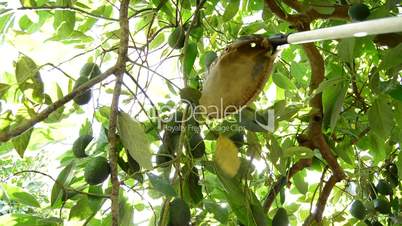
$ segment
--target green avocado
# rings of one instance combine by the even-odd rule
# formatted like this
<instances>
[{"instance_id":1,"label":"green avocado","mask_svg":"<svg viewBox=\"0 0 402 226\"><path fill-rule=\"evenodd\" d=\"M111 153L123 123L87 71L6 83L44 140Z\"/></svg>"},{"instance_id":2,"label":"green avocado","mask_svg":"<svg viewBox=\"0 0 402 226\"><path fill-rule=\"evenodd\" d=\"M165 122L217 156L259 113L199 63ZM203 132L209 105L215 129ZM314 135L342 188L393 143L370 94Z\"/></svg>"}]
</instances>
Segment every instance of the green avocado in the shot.
<instances>
[{"instance_id":1,"label":"green avocado","mask_svg":"<svg viewBox=\"0 0 402 226\"><path fill-rule=\"evenodd\" d=\"M189 147L191 151L191 156L192 154L193 158L201 158L205 153L205 144L201 135L197 133L192 136L189 141Z\"/></svg>"},{"instance_id":2,"label":"green avocado","mask_svg":"<svg viewBox=\"0 0 402 226\"><path fill-rule=\"evenodd\" d=\"M185 39L185 32L183 27L181 26L177 26L170 35L168 39L168 43L171 48L175 49L179 49L183 48Z\"/></svg>"},{"instance_id":3,"label":"green avocado","mask_svg":"<svg viewBox=\"0 0 402 226\"><path fill-rule=\"evenodd\" d=\"M80 105L84 105L88 103L91 99L92 95L92 91L89 89L83 93L79 95L78 95L73 99L76 104ZM83 76L82 76L77 79L73 88L73 90L76 89L83 84L88 81L88 78Z\"/></svg>"},{"instance_id":4,"label":"green avocado","mask_svg":"<svg viewBox=\"0 0 402 226\"><path fill-rule=\"evenodd\" d=\"M106 158L99 156L101 157L96 157L90 160L87 164L84 171L84 177L86 182L91 185L96 185L101 183L105 181L108 177L110 173L110 167L108 162Z\"/></svg>"},{"instance_id":5,"label":"green avocado","mask_svg":"<svg viewBox=\"0 0 402 226\"><path fill-rule=\"evenodd\" d=\"M386 200L381 198L377 198L379 199L375 199L373 202L375 210L376 210L381 213L383 214L387 214L390 213L390 206L391 208L389 201Z\"/></svg>"},{"instance_id":6,"label":"green avocado","mask_svg":"<svg viewBox=\"0 0 402 226\"><path fill-rule=\"evenodd\" d=\"M169 215L170 216L169 220L169 224L172 226L186 226L190 225L191 217L190 209L186 202L179 198L175 198L170 204Z\"/></svg>"},{"instance_id":7,"label":"green avocado","mask_svg":"<svg viewBox=\"0 0 402 226\"><path fill-rule=\"evenodd\" d=\"M94 63L87 63L81 68L80 73L80 77L86 77L90 79L91 79L101 74L101 73L100 69L98 65Z\"/></svg>"},{"instance_id":8,"label":"green avocado","mask_svg":"<svg viewBox=\"0 0 402 226\"><path fill-rule=\"evenodd\" d=\"M364 219L367 213L367 210L363 203L359 200L355 200L352 204L350 210L351 215L356 218L361 220Z\"/></svg>"},{"instance_id":9,"label":"green avocado","mask_svg":"<svg viewBox=\"0 0 402 226\"><path fill-rule=\"evenodd\" d=\"M156 162L157 166L166 167L167 167L172 163L168 164L166 163L174 159L172 155L165 146L166 145L162 144L159 149L156 158Z\"/></svg>"},{"instance_id":10,"label":"green avocado","mask_svg":"<svg viewBox=\"0 0 402 226\"><path fill-rule=\"evenodd\" d=\"M241 132L237 132L235 133L231 136L229 137L238 148L242 147L244 144L244 134Z\"/></svg>"},{"instance_id":11,"label":"green avocado","mask_svg":"<svg viewBox=\"0 0 402 226\"><path fill-rule=\"evenodd\" d=\"M133 158L132 159L131 155L127 152L128 165L129 167L132 171L133 172L138 172L140 170L140 166L137 161Z\"/></svg>"},{"instance_id":12,"label":"green avocado","mask_svg":"<svg viewBox=\"0 0 402 226\"><path fill-rule=\"evenodd\" d=\"M366 19L370 14L370 10L367 5L363 4L359 3L361 4L354 4L350 7L348 11L348 15L354 20L358 21L362 21Z\"/></svg>"},{"instance_id":13,"label":"green avocado","mask_svg":"<svg viewBox=\"0 0 402 226\"><path fill-rule=\"evenodd\" d=\"M83 135L76 139L74 143L73 142L73 147L72 149L75 157L80 158L88 157L86 156L85 150L89 143L92 141L93 137L90 135Z\"/></svg>"},{"instance_id":14,"label":"green avocado","mask_svg":"<svg viewBox=\"0 0 402 226\"><path fill-rule=\"evenodd\" d=\"M388 195L392 194L392 188L390 184L386 181L382 179L380 180L379 180L376 186L376 188L377 192L384 195Z\"/></svg>"},{"instance_id":15,"label":"green avocado","mask_svg":"<svg viewBox=\"0 0 402 226\"><path fill-rule=\"evenodd\" d=\"M279 226L287 226L289 225L289 221L288 217L287 212L284 208L279 208L276 213L272 221L272 225Z\"/></svg>"}]
</instances>

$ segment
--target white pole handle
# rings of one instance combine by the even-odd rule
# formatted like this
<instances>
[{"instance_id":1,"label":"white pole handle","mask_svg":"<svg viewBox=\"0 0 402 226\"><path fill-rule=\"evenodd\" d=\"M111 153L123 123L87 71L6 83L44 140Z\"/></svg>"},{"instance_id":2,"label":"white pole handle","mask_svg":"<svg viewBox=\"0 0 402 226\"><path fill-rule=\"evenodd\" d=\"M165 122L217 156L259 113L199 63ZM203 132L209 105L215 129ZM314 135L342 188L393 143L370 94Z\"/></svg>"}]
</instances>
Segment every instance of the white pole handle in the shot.
<instances>
[{"instance_id":1,"label":"white pole handle","mask_svg":"<svg viewBox=\"0 0 402 226\"><path fill-rule=\"evenodd\" d=\"M374 35L378 34L398 32L402 32L402 16L397 16L393 17L385 18L380 19L370 20L362 22L357 22L348 24L325 28L308 31L300 32L287 35L287 42L290 44L296 44L313 42L317 41L337 39L353 37L363 37L369 35Z\"/></svg>"}]
</instances>

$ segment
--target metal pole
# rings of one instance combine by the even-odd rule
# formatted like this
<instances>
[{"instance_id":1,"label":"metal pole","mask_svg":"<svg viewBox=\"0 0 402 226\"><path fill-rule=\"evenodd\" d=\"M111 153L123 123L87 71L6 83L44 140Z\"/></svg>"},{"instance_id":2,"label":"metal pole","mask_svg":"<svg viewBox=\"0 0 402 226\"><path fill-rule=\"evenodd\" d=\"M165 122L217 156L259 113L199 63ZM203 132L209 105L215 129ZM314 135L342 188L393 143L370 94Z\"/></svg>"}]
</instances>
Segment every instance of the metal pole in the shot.
<instances>
[{"instance_id":1,"label":"metal pole","mask_svg":"<svg viewBox=\"0 0 402 226\"><path fill-rule=\"evenodd\" d=\"M347 38L354 37L362 37L370 35L382 34L387 33L402 32L402 16L395 16L386 18L370 20L362 22L358 22L341 25L332 27L324 28L308 31L293 33L287 35L283 35L279 34L270 37L270 40L274 43L278 45L287 44L297 44L328 40Z\"/></svg>"}]
</instances>

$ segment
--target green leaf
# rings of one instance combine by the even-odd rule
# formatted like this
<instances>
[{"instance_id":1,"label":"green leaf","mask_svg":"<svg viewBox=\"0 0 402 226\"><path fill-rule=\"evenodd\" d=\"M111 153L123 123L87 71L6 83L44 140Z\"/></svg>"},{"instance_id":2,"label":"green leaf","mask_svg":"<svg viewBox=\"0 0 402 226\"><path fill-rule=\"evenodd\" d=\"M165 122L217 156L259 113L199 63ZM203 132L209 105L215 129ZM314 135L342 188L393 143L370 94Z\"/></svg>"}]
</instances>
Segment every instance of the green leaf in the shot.
<instances>
[{"instance_id":1,"label":"green leaf","mask_svg":"<svg viewBox=\"0 0 402 226\"><path fill-rule=\"evenodd\" d=\"M24 7L36 7L37 5L35 1L36 0L20 0L21 5Z\"/></svg>"},{"instance_id":2,"label":"green leaf","mask_svg":"<svg viewBox=\"0 0 402 226\"><path fill-rule=\"evenodd\" d=\"M331 130L332 131L333 131L335 127L339 117L341 110L342 110L345 97L348 88L347 83L343 82L339 85L341 86L339 90L339 92L331 108L330 115L330 121L329 126Z\"/></svg>"},{"instance_id":3,"label":"green leaf","mask_svg":"<svg viewBox=\"0 0 402 226\"><path fill-rule=\"evenodd\" d=\"M33 129L34 128L30 128L30 129L24 132L20 135L12 139L12 144L13 142L14 147L21 158L25 157L24 156L25 150L27 149L31 136Z\"/></svg>"},{"instance_id":4,"label":"green leaf","mask_svg":"<svg viewBox=\"0 0 402 226\"><path fill-rule=\"evenodd\" d=\"M0 83L0 98L4 97L2 96L6 94L8 90L11 86L7 84L3 83Z\"/></svg>"},{"instance_id":5,"label":"green leaf","mask_svg":"<svg viewBox=\"0 0 402 226\"><path fill-rule=\"evenodd\" d=\"M399 44L399 45L391 49L389 49L387 50L382 58L382 61L379 67L381 69L382 69L386 70L394 68L399 67L402 65L401 58L402 60L402 43Z\"/></svg>"},{"instance_id":6,"label":"green leaf","mask_svg":"<svg viewBox=\"0 0 402 226\"><path fill-rule=\"evenodd\" d=\"M120 225L129 226L133 226L133 219L134 209L132 205L125 200L124 201L120 201L119 207L123 207L119 209L119 214L120 216L119 221Z\"/></svg>"},{"instance_id":7,"label":"green leaf","mask_svg":"<svg viewBox=\"0 0 402 226\"><path fill-rule=\"evenodd\" d=\"M373 132L377 134L380 138L385 138L389 137L391 129L392 129L393 125L393 116L392 107L387 102L387 98L382 97L384 98L377 98L373 103L372 107L369 109L368 114L369 124Z\"/></svg>"},{"instance_id":8,"label":"green leaf","mask_svg":"<svg viewBox=\"0 0 402 226\"><path fill-rule=\"evenodd\" d=\"M291 157L295 157L298 159L308 159L313 157L314 155L314 151L309 148L301 146L296 146L294 147L290 147L283 150L283 154L282 157L284 158Z\"/></svg>"},{"instance_id":9,"label":"green leaf","mask_svg":"<svg viewBox=\"0 0 402 226\"><path fill-rule=\"evenodd\" d=\"M391 97L399 101L402 101L402 85L399 85L395 87L387 92ZM1 98L1 94L0 96Z\"/></svg>"},{"instance_id":10,"label":"green leaf","mask_svg":"<svg viewBox=\"0 0 402 226\"><path fill-rule=\"evenodd\" d=\"M8 200L13 201L26 205L34 207L40 208L40 203L36 200L35 196L34 196L20 188L9 184L0 184L0 188L5 192L5 196L6 195Z\"/></svg>"},{"instance_id":11,"label":"green leaf","mask_svg":"<svg viewBox=\"0 0 402 226\"><path fill-rule=\"evenodd\" d=\"M338 44L338 55L340 58L342 60L347 63L353 63L354 55L355 42L355 38L348 38L346 39L342 39Z\"/></svg>"},{"instance_id":12,"label":"green leaf","mask_svg":"<svg viewBox=\"0 0 402 226\"><path fill-rule=\"evenodd\" d=\"M210 68L208 67L214 62L217 57L217 54L216 53L212 51L209 51L205 53L204 56L204 64L206 68Z\"/></svg>"},{"instance_id":13,"label":"green leaf","mask_svg":"<svg viewBox=\"0 0 402 226\"><path fill-rule=\"evenodd\" d=\"M16 214L7 214L0 216L0 221L2 225L13 226L59 226L63 224L63 220L56 218L48 218L48 219L30 215L22 214L14 213Z\"/></svg>"},{"instance_id":14,"label":"green leaf","mask_svg":"<svg viewBox=\"0 0 402 226\"><path fill-rule=\"evenodd\" d=\"M239 9L240 4L240 0L229 0L229 4L225 7L225 11L222 18L224 22L230 21L237 13Z\"/></svg>"},{"instance_id":15,"label":"green leaf","mask_svg":"<svg viewBox=\"0 0 402 226\"><path fill-rule=\"evenodd\" d=\"M89 135L93 136L92 125L92 124L87 118L84 123L81 126L79 133L80 136Z\"/></svg>"},{"instance_id":16,"label":"green leaf","mask_svg":"<svg viewBox=\"0 0 402 226\"><path fill-rule=\"evenodd\" d=\"M295 185L298 191L303 194L306 194L308 190L308 184L305 179L306 174L305 170L304 170L295 174L292 179L293 179Z\"/></svg>"},{"instance_id":17,"label":"green leaf","mask_svg":"<svg viewBox=\"0 0 402 226\"><path fill-rule=\"evenodd\" d=\"M76 20L75 16L75 12L68 10L56 10L54 14L54 21L53 25L56 30L58 35L63 36L69 36L74 30ZM72 1L70 0L56 0L56 5L65 7L72 6Z\"/></svg>"},{"instance_id":18,"label":"green leaf","mask_svg":"<svg viewBox=\"0 0 402 226\"><path fill-rule=\"evenodd\" d=\"M399 180L402 180L402 151L399 151L397 163L398 172Z\"/></svg>"},{"instance_id":19,"label":"green leaf","mask_svg":"<svg viewBox=\"0 0 402 226\"><path fill-rule=\"evenodd\" d=\"M227 225L229 212L227 208L225 208L214 202L208 199L204 199L203 203L206 210L210 213L212 213L217 220L224 225Z\"/></svg>"},{"instance_id":20,"label":"green leaf","mask_svg":"<svg viewBox=\"0 0 402 226\"><path fill-rule=\"evenodd\" d=\"M19 21L19 27L23 30L27 30L33 23L30 18L26 15L25 15L21 17Z\"/></svg>"},{"instance_id":21,"label":"green leaf","mask_svg":"<svg viewBox=\"0 0 402 226\"><path fill-rule=\"evenodd\" d=\"M292 90L297 88L291 80L286 76L280 73L273 73L272 76L273 82L279 87L286 90Z\"/></svg>"},{"instance_id":22,"label":"green leaf","mask_svg":"<svg viewBox=\"0 0 402 226\"><path fill-rule=\"evenodd\" d=\"M150 149L150 145L147 137L141 124L133 119L128 114L123 112L119 112L118 117L118 129L122 143L126 150L128 151L132 158L136 160L139 164L142 167L149 170L152 169L152 161L151 163L152 154Z\"/></svg>"},{"instance_id":23,"label":"green leaf","mask_svg":"<svg viewBox=\"0 0 402 226\"><path fill-rule=\"evenodd\" d=\"M74 168L75 166L75 162L73 161L65 167L60 173L57 178L52 188L51 195L51 201L50 201L52 208L56 203L56 202L62 198L63 192L63 186L64 188L69 185L73 177Z\"/></svg>"},{"instance_id":24,"label":"green leaf","mask_svg":"<svg viewBox=\"0 0 402 226\"><path fill-rule=\"evenodd\" d=\"M84 196L72 207L71 208L69 216L69 220L75 219L76 220L84 220L89 217L92 213L92 210L90 209L87 197Z\"/></svg>"},{"instance_id":25,"label":"green leaf","mask_svg":"<svg viewBox=\"0 0 402 226\"><path fill-rule=\"evenodd\" d=\"M223 186L225 190L225 195L228 202L231 208L238 218L241 223L248 226L262 226L267 225L266 219L261 219L259 212L259 202L254 193L249 189L241 186L241 182L233 178L227 177L226 173L221 170L216 165L216 171L217 175ZM255 218L257 215L258 219ZM252 206L256 206L253 208Z\"/></svg>"},{"instance_id":26,"label":"green leaf","mask_svg":"<svg viewBox=\"0 0 402 226\"><path fill-rule=\"evenodd\" d=\"M162 45L165 41L165 36L163 32L160 32L150 43L149 45L150 49L154 49Z\"/></svg>"},{"instance_id":27,"label":"green leaf","mask_svg":"<svg viewBox=\"0 0 402 226\"><path fill-rule=\"evenodd\" d=\"M9 14L5 14L4 16L0 16L0 42L2 42L4 37L7 32L7 30L11 27L12 27L15 16L11 13ZM7 9L9 10L0 11L1 12L5 13L12 10L13 9Z\"/></svg>"},{"instance_id":28,"label":"green leaf","mask_svg":"<svg viewBox=\"0 0 402 226\"><path fill-rule=\"evenodd\" d=\"M159 176L155 175L151 173L148 173L147 175L151 184L154 189L158 191L167 196L173 197L177 196L176 192L172 186L166 180Z\"/></svg>"},{"instance_id":29,"label":"green leaf","mask_svg":"<svg viewBox=\"0 0 402 226\"><path fill-rule=\"evenodd\" d=\"M348 86L347 82L332 83L331 81L332 84L326 87L323 91L323 96L324 120L323 118L325 128L329 128L332 130L334 129L339 118L339 115L342 109L345 96L347 91ZM340 79L342 78L337 77ZM335 80L337 79L332 79Z\"/></svg>"},{"instance_id":30,"label":"green leaf","mask_svg":"<svg viewBox=\"0 0 402 226\"><path fill-rule=\"evenodd\" d=\"M183 72L184 76L189 77L194 64L196 58L198 53L197 48L197 44L192 42L187 44L189 45L183 49L186 51L184 52L183 61Z\"/></svg>"},{"instance_id":31,"label":"green leaf","mask_svg":"<svg viewBox=\"0 0 402 226\"><path fill-rule=\"evenodd\" d=\"M101 197L97 197L92 195L88 195L87 197L88 201L88 205L92 212L96 212L101 208L103 203L104 203L105 199ZM88 189L88 193L94 194L103 195L102 185L90 185Z\"/></svg>"},{"instance_id":32,"label":"green leaf","mask_svg":"<svg viewBox=\"0 0 402 226\"><path fill-rule=\"evenodd\" d=\"M16 80L17 80L19 87L22 91L24 91L28 89L33 89L37 96L43 94L43 83L40 76L39 69L34 61L30 58L26 56L22 55L23 56L20 56L16 64L15 69Z\"/></svg>"}]
</instances>

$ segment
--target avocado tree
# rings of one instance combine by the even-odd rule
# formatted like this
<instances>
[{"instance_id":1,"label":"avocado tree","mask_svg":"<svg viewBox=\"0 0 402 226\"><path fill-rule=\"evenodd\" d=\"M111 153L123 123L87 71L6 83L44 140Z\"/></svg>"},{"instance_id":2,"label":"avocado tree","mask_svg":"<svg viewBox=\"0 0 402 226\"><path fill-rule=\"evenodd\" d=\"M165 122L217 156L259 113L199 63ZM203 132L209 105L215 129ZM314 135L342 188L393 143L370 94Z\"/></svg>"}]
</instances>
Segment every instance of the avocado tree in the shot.
<instances>
[{"instance_id":1,"label":"avocado tree","mask_svg":"<svg viewBox=\"0 0 402 226\"><path fill-rule=\"evenodd\" d=\"M267 37L274 34L296 32L366 20L395 16L402 10L399 1L389 0L374 1L256 0L101 0L22 0L18 1L0 1L0 111L0 225L159 225L163 226L204 225L402 225L402 150L402 34L394 33L288 46L274 50L277 55L267 79L257 84L261 89L255 100L242 110L219 119L206 117L196 111L208 74L228 45L242 37ZM227 96L238 97L244 95L235 87L254 81L248 74L240 76L234 71L252 62L245 58L244 65L234 67L227 60L230 81L223 80L210 91L211 96L225 86ZM265 60L265 55L258 56L254 61Z\"/></svg>"}]
</instances>

